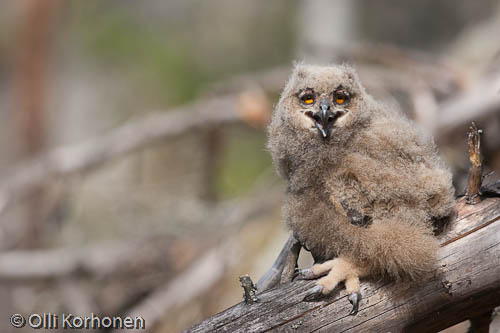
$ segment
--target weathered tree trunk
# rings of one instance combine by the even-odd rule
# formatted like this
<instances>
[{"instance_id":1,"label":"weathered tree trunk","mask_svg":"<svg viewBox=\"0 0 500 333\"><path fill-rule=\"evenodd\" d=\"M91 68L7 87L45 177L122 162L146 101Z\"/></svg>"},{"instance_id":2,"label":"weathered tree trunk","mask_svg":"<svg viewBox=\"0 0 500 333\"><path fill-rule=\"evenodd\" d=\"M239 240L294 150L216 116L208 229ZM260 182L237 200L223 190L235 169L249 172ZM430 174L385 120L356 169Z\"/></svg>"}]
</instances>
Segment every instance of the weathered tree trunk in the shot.
<instances>
[{"instance_id":1,"label":"weathered tree trunk","mask_svg":"<svg viewBox=\"0 0 500 333\"><path fill-rule=\"evenodd\" d=\"M305 293L315 281L298 281L286 284L259 295L260 303L249 305L240 303L214 316L191 328L187 332L225 331L230 332L297 331L303 332L320 331L336 332L353 331L386 332L408 331L415 332L434 332L445 328L464 320L478 316L500 304L500 198L489 198L476 205L466 205L461 198L457 204L458 216L441 238L441 248L439 252L439 266L436 272L419 285L414 285L404 282L372 281L362 281L362 299L359 312L356 316L348 316L351 307L343 286L337 288L331 296L320 302L302 302Z\"/></svg>"},{"instance_id":2,"label":"weathered tree trunk","mask_svg":"<svg viewBox=\"0 0 500 333\"><path fill-rule=\"evenodd\" d=\"M57 0L38 1L34 0L19 1L21 12L15 44L17 46L13 73L14 85L14 102L18 139L21 151L20 157L24 159L34 157L41 152L45 144L46 96L48 92L47 86L49 85L48 72L50 61L50 47L53 37L54 27L57 17L57 13L61 2ZM20 242L20 247L29 248L36 248L40 246L40 238L44 214L44 187L35 187L30 190L30 197L27 201L26 231L25 236Z\"/></svg>"}]
</instances>

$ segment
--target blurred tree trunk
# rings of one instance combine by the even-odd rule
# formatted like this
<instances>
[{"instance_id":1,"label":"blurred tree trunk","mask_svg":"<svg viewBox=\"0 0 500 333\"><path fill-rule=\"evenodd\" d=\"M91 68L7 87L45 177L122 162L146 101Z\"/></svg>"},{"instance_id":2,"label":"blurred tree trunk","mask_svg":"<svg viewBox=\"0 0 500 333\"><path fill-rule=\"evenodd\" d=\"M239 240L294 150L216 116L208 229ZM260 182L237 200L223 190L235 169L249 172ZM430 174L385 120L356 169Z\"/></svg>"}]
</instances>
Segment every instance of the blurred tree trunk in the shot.
<instances>
[{"instance_id":1,"label":"blurred tree trunk","mask_svg":"<svg viewBox=\"0 0 500 333\"><path fill-rule=\"evenodd\" d=\"M354 39L356 32L356 2L349 0L337 0L333 1L325 0L301 0L298 12L299 48L298 53L299 59L304 59L309 62L325 64L335 60L335 55L331 51L349 44Z\"/></svg>"},{"instance_id":2,"label":"blurred tree trunk","mask_svg":"<svg viewBox=\"0 0 500 333\"><path fill-rule=\"evenodd\" d=\"M217 171L218 163L220 159L223 147L222 145L223 141L223 133L221 128L217 127L212 129L207 130L204 136L204 144L205 146L203 175L202 179L201 198L210 202L215 202L218 198L216 185Z\"/></svg>"},{"instance_id":3,"label":"blurred tree trunk","mask_svg":"<svg viewBox=\"0 0 500 333\"><path fill-rule=\"evenodd\" d=\"M57 11L60 5L60 0L23 0L18 2L20 13L17 28L15 34L16 55L13 68L14 94L14 107L16 119L16 125L17 140L20 145L20 159L25 160L38 155L42 150L45 144L45 136L46 98L49 84L48 75L48 69L50 61L50 48ZM20 247L38 247L40 239L40 224L43 219L43 187L33 189L29 200L27 202L25 219L26 230L25 237L21 241Z\"/></svg>"}]
</instances>

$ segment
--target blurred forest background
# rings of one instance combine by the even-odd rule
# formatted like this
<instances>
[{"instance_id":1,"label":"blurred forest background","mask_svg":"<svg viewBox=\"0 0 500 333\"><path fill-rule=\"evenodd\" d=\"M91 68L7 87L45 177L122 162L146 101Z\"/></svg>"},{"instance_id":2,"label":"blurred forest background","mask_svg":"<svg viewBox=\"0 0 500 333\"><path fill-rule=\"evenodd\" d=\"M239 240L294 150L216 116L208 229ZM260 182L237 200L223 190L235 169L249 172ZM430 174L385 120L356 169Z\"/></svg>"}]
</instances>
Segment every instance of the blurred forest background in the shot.
<instances>
[{"instance_id":1,"label":"blurred forest background","mask_svg":"<svg viewBox=\"0 0 500 333\"><path fill-rule=\"evenodd\" d=\"M3 3L0 19L0 319L0 332L14 331L7 319L14 313L59 313L144 316L148 332L178 332L242 300L238 276L249 273L255 281L268 269L288 236L279 212L284 188L273 169L265 144L265 126L295 59L322 64L346 61L355 65L369 92L405 113L435 137L441 153L454 172L457 194L464 192L468 166L466 130L473 120L484 130L483 147L488 171L500 169L500 3L493 0L469 1L435 0L408 1L294 0L256 1L234 0L157 0L143 1L11 0Z\"/></svg>"}]
</instances>

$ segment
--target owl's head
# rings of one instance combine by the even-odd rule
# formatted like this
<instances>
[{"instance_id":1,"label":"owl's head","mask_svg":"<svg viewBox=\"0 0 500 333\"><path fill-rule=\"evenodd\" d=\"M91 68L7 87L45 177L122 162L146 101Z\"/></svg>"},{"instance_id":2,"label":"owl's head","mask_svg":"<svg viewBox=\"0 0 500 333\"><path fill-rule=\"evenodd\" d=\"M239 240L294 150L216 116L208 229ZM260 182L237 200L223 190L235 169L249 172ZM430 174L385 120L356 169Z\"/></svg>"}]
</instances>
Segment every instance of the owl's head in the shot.
<instances>
[{"instance_id":1,"label":"owl's head","mask_svg":"<svg viewBox=\"0 0 500 333\"><path fill-rule=\"evenodd\" d=\"M297 64L281 96L275 112L275 117L280 117L279 122L293 127L296 133L314 140L320 139L325 142L334 141L337 135L343 135L348 129L356 124L361 119L369 117L366 105L366 99L369 98L361 84L354 69L348 65L334 66L318 66Z\"/></svg>"}]
</instances>

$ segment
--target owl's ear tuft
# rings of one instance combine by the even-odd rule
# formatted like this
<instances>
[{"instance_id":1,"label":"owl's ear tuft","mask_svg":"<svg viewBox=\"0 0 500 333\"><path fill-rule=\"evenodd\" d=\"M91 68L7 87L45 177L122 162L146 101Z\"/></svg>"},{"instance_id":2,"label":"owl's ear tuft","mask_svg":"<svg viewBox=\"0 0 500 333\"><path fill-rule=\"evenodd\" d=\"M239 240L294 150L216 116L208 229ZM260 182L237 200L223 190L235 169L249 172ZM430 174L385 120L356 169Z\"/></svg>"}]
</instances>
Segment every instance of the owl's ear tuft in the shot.
<instances>
[{"instance_id":1,"label":"owl's ear tuft","mask_svg":"<svg viewBox=\"0 0 500 333\"><path fill-rule=\"evenodd\" d=\"M341 66L345 74L345 76L349 81L354 82L358 81L359 79L356 71L354 67L348 64L345 63Z\"/></svg>"},{"instance_id":2,"label":"owl's ear tuft","mask_svg":"<svg viewBox=\"0 0 500 333\"><path fill-rule=\"evenodd\" d=\"M345 80L349 83L354 90L356 90L361 93L364 93L364 88L361 83L358 75L355 69L352 65L346 64L345 63L341 65L341 66Z\"/></svg>"},{"instance_id":3,"label":"owl's ear tuft","mask_svg":"<svg viewBox=\"0 0 500 333\"><path fill-rule=\"evenodd\" d=\"M294 62L294 68L293 72L298 79L304 79L306 76L306 66L303 64L305 63L301 61L299 62Z\"/></svg>"}]
</instances>

